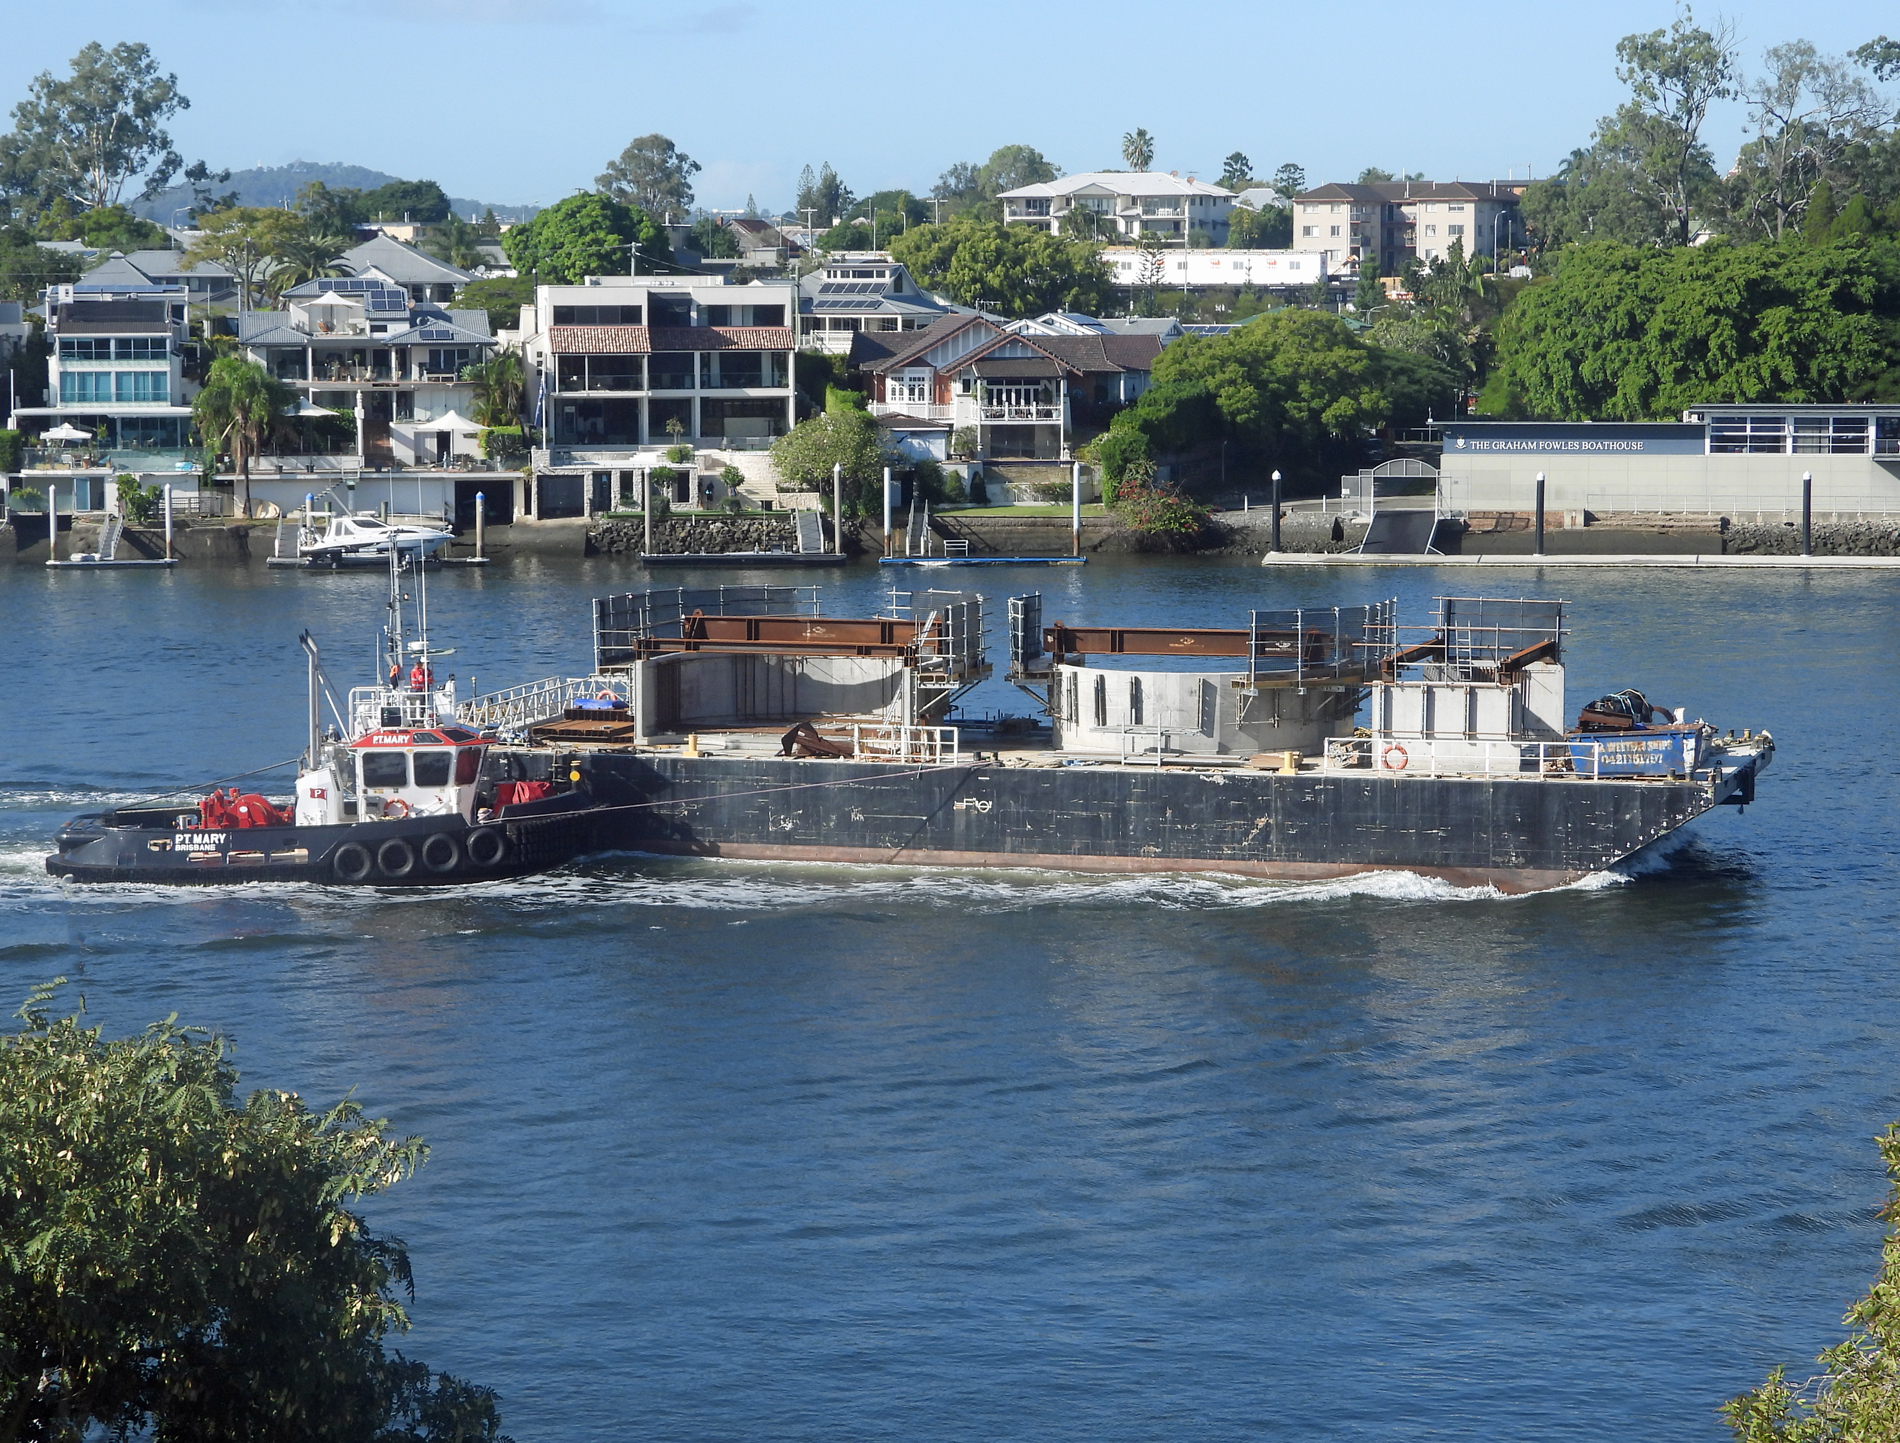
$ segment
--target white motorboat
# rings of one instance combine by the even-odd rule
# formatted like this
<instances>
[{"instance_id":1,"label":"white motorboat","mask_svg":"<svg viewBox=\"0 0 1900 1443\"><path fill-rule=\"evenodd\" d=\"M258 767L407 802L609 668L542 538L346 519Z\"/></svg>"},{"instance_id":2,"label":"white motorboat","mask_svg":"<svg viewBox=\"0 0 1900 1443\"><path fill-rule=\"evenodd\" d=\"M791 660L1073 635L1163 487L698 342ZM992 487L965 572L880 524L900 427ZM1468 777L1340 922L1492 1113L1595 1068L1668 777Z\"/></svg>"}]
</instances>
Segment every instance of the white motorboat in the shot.
<instances>
[{"instance_id":1,"label":"white motorboat","mask_svg":"<svg viewBox=\"0 0 1900 1443\"><path fill-rule=\"evenodd\" d=\"M318 565L359 564L384 561L392 551L412 558L430 558L454 538L447 530L411 522L386 521L372 514L332 513L320 530L308 520L298 528L297 553L300 558Z\"/></svg>"}]
</instances>

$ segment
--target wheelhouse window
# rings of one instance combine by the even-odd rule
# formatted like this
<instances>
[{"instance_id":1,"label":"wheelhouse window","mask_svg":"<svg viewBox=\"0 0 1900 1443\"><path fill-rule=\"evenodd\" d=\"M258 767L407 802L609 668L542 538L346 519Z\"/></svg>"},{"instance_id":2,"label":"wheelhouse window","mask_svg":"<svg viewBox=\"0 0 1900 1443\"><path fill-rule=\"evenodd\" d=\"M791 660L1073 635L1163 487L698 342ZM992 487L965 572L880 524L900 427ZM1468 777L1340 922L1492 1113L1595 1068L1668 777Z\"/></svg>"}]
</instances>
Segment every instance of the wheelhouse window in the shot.
<instances>
[{"instance_id":1,"label":"wheelhouse window","mask_svg":"<svg viewBox=\"0 0 1900 1443\"><path fill-rule=\"evenodd\" d=\"M414 784L418 787L443 787L449 784L454 762L454 752L446 750L420 750L413 754Z\"/></svg>"},{"instance_id":2,"label":"wheelhouse window","mask_svg":"<svg viewBox=\"0 0 1900 1443\"><path fill-rule=\"evenodd\" d=\"M366 788L400 788L408 785L408 763L405 751L392 750L369 750L361 753L362 785Z\"/></svg>"},{"instance_id":3,"label":"wheelhouse window","mask_svg":"<svg viewBox=\"0 0 1900 1443\"><path fill-rule=\"evenodd\" d=\"M455 785L464 786L473 784L478 778L483 758L483 750L477 747L463 747L456 753Z\"/></svg>"}]
</instances>

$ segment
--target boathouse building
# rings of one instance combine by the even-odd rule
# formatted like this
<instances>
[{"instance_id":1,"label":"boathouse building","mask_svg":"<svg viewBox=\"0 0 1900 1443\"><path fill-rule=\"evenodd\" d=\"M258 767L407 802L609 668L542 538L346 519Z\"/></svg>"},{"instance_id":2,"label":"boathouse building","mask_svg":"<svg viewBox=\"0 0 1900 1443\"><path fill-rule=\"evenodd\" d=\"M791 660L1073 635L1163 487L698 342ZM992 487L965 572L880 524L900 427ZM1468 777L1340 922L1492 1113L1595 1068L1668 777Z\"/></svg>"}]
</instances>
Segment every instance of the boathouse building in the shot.
<instances>
[{"instance_id":1,"label":"boathouse building","mask_svg":"<svg viewBox=\"0 0 1900 1443\"><path fill-rule=\"evenodd\" d=\"M1545 475L1545 508L1603 516L1631 512L1724 515L1797 512L1801 508L1804 474L1812 478L1814 511L1823 514L1900 514L1900 406L1712 404L1687 408L1680 421L1655 423L1503 421L1445 422L1437 497L1441 514L1461 516L1484 511L1528 511L1535 505L1536 477Z\"/></svg>"}]
</instances>

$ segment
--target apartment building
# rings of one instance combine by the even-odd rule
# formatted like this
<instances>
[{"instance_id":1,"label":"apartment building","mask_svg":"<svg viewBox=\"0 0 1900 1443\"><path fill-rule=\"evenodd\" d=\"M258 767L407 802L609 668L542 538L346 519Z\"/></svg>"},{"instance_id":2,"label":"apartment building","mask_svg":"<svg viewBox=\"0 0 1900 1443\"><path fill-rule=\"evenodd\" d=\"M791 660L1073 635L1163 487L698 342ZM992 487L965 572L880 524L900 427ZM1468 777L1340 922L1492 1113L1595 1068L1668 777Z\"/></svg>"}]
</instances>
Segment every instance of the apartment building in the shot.
<instances>
[{"instance_id":1,"label":"apartment building","mask_svg":"<svg viewBox=\"0 0 1900 1443\"><path fill-rule=\"evenodd\" d=\"M1192 232L1203 231L1213 246L1225 246L1235 193L1220 186L1172 174L1112 171L1084 173L1013 189L1001 194L1005 220L1059 232L1072 211L1093 212L1092 231L1106 240L1159 236L1163 243L1186 245Z\"/></svg>"},{"instance_id":2,"label":"apartment building","mask_svg":"<svg viewBox=\"0 0 1900 1443\"><path fill-rule=\"evenodd\" d=\"M1382 274L1395 275L1408 258L1431 262L1442 258L1456 239L1466 255L1492 255L1524 245L1519 203L1525 182L1399 182L1329 183L1293 198L1293 250L1320 255L1329 271L1353 271L1366 258L1376 257Z\"/></svg>"}]
</instances>

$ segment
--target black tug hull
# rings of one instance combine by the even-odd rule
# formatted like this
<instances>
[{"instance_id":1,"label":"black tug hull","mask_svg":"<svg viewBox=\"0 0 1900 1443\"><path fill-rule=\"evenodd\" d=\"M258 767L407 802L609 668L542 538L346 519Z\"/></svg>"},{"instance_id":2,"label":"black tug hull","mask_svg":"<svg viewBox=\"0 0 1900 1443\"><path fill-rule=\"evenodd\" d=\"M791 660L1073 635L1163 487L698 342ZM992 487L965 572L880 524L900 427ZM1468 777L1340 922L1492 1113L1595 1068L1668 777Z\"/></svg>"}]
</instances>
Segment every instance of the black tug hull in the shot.
<instances>
[{"instance_id":1,"label":"black tug hull","mask_svg":"<svg viewBox=\"0 0 1900 1443\"><path fill-rule=\"evenodd\" d=\"M1399 869L1467 886L1522 892L1562 885L1617 864L1718 805L1751 801L1760 758L1717 782L1522 778L1395 778L1373 774L1099 766L1011 767L971 763L917 770L854 762L600 753L582 760L590 790L605 807L597 833L600 846L650 853L775 860L1050 869L1111 873L1205 871L1266 878L1323 879Z\"/></svg>"},{"instance_id":2,"label":"black tug hull","mask_svg":"<svg viewBox=\"0 0 1900 1443\"><path fill-rule=\"evenodd\" d=\"M384 887L456 885L530 874L557 867L598 846L589 799L580 792L504 809L496 820L474 827L458 815L319 826L257 827L222 831L180 830L170 824L170 813L106 813L80 817L61 830L57 852L45 859L48 874L78 882L196 885L265 881Z\"/></svg>"}]
</instances>

